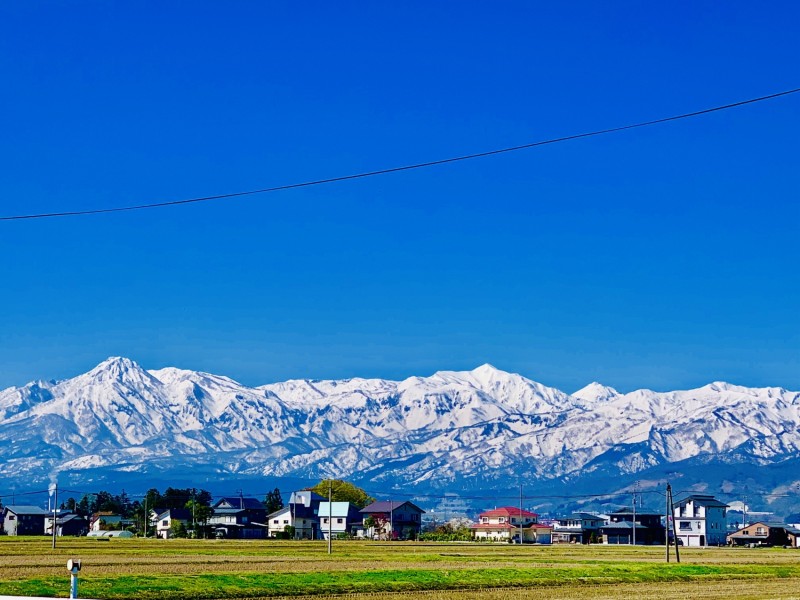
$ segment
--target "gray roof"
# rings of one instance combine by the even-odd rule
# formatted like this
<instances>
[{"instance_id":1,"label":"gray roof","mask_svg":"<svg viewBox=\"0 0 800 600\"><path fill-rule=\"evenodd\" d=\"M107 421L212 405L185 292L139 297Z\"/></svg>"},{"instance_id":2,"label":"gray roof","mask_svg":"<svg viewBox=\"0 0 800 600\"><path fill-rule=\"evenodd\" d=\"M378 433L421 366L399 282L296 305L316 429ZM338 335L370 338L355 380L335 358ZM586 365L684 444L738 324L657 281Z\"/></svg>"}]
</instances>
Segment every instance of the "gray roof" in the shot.
<instances>
[{"instance_id":1,"label":"gray roof","mask_svg":"<svg viewBox=\"0 0 800 600\"><path fill-rule=\"evenodd\" d=\"M11 512L17 515L25 515L46 516L51 513L43 509L35 506L29 505L9 505L4 507L4 511Z\"/></svg>"},{"instance_id":2,"label":"gray roof","mask_svg":"<svg viewBox=\"0 0 800 600\"><path fill-rule=\"evenodd\" d=\"M638 516L650 516L657 515L661 516L664 514L662 512L645 508L637 508L634 513ZM615 515L632 515L634 512L626 507L615 511L610 514Z\"/></svg>"},{"instance_id":3,"label":"gray roof","mask_svg":"<svg viewBox=\"0 0 800 600\"><path fill-rule=\"evenodd\" d=\"M230 507L239 509L264 510L265 506L263 502L255 498L249 497L221 497L213 506L216 510L222 504L228 504Z\"/></svg>"},{"instance_id":4,"label":"gray roof","mask_svg":"<svg viewBox=\"0 0 800 600\"><path fill-rule=\"evenodd\" d=\"M690 501L691 501L695 504L710 507L728 508L728 505L717 500L714 496L705 494L692 494L676 502L675 505L682 505Z\"/></svg>"},{"instance_id":5,"label":"gray roof","mask_svg":"<svg viewBox=\"0 0 800 600\"><path fill-rule=\"evenodd\" d=\"M594 514L583 512L578 512L571 514L563 519L558 520L598 520L603 521L602 518Z\"/></svg>"},{"instance_id":6,"label":"gray roof","mask_svg":"<svg viewBox=\"0 0 800 600\"><path fill-rule=\"evenodd\" d=\"M408 505L421 513L426 512L409 501L377 501L360 510L363 513L384 513L393 512L404 505Z\"/></svg>"},{"instance_id":7,"label":"gray roof","mask_svg":"<svg viewBox=\"0 0 800 600\"><path fill-rule=\"evenodd\" d=\"M613 522L603 526L600 528L606 530L609 529L633 529L633 523L629 521L621 521L619 522ZM648 527L638 523L635 524L636 529L648 529Z\"/></svg>"}]
</instances>

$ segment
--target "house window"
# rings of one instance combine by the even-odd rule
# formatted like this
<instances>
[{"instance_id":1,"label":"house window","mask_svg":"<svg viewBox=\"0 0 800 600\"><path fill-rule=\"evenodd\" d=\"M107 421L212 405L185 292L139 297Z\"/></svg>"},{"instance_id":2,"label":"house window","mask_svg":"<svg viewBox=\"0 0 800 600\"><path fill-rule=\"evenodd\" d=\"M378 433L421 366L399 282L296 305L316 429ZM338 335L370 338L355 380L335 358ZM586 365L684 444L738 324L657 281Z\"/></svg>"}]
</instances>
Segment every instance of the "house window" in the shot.
<instances>
[{"instance_id":1,"label":"house window","mask_svg":"<svg viewBox=\"0 0 800 600\"><path fill-rule=\"evenodd\" d=\"M11 521L15 520L15 516L10 514L8 516L8 520Z\"/></svg>"},{"instance_id":2,"label":"house window","mask_svg":"<svg viewBox=\"0 0 800 600\"><path fill-rule=\"evenodd\" d=\"M679 529L682 531L690 531L691 529L691 522L687 521L680 521L679 524Z\"/></svg>"},{"instance_id":3,"label":"house window","mask_svg":"<svg viewBox=\"0 0 800 600\"><path fill-rule=\"evenodd\" d=\"M482 517L481 520L482 523L487 524L489 523L489 518L487 517Z\"/></svg>"},{"instance_id":4,"label":"house window","mask_svg":"<svg viewBox=\"0 0 800 600\"><path fill-rule=\"evenodd\" d=\"M283 522L284 524L288 524L290 522L286 519L284 519Z\"/></svg>"},{"instance_id":5,"label":"house window","mask_svg":"<svg viewBox=\"0 0 800 600\"><path fill-rule=\"evenodd\" d=\"M763 535L767 532L765 532L765 528L761 527L757 527L756 531L756 535Z\"/></svg>"},{"instance_id":6,"label":"house window","mask_svg":"<svg viewBox=\"0 0 800 600\"><path fill-rule=\"evenodd\" d=\"M274 519L273 522L273 523L277 525L278 523L279 525L279 521L278 519Z\"/></svg>"},{"instance_id":7,"label":"house window","mask_svg":"<svg viewBox=\"0 0 800 600\"><path fill-rule=\"evenodd\" d=\"M162 522L162 526L166 527L169 526L169 521L167 520L163 520Z\"/></svg>"},{"instance_id":8,"label":"house window","mask_svg":"<svg viewBox=\"0 0 800 600\"><path fill-rule=\"evenodd\" d=\"M341 518L337 518L337 524L341 524L343 523L343 519Z\"/></svg>"},{"instance_id":9,"label":"house window","mask_svg":"<svg viewBox=\"0 0 800 600\"><path fill-rule=\"evenodd\" d=\"M323 524L327 524L328 522L328 518L323 518L322 521Z\"/></svg>"},{"instance_id":10,"label":"house window","mask_svg":"<svg viewBox=\"0 0 800 600\"><path fill-rule=\"evenodd\" d=\"M498 522L502 524L505 523L505 517L499 517Z\"/></svg>"}]
</instances>

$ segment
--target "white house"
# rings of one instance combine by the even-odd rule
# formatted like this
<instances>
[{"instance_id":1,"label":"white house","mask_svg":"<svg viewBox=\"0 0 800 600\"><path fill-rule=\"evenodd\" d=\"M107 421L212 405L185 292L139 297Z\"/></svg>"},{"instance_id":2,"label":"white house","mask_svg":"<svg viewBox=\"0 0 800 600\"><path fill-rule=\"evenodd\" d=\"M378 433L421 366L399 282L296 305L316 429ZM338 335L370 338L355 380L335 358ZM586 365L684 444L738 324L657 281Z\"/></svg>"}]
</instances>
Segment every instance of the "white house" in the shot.
<instances>
[{"instance_id":1,"label":"white house","mask_svg":"<svg viewBox=\"0 0 800 600\"><path fill-rule=\"evenodd\" d=\"M156 529L158 538L167 539L173 536L173 532L172 527L174 523L182 523L185 527L191 523L192 517L191 512L186 509L167 509L158 515Z\"/></svg>"},{"instance_id":2,"label":"white house","mask_svg":"<svg viewBox=\"0 0 800 600\"><path fill-rule=\"evenodd\" d=\"M558 519L553 529L552 539L553 543L570 543L587 544L594 540L599 541L600 533L600 529L604 524L604 519L599 516L590 513L578 512L563 518Z\"/></svg>"},{"instance_id":3,"label":"white house","mask_svg":"<svg viewBox=\"0 0 800 600\"><path fill-rule=\"evenodd\" d=\"M294 528L294 539L319 539L319 521L318 516L319 506L323 498L309 489L292 493L288 505L267 516L268 537L281 537L288 527Z\"/></svg>"},{"instance_id":4,"label":"white house","mask_svg":"<svg viewBox=\"0 0 800 600\"><path fill-rule=\"evenodd\" d=\"M676 527L678 540L686 546L703 547L713 545L721 545L726 543L727 527L727 504L721 502L710 495L694 494L682 499L675 504L673 516Z\"/></svg>"},{"instance_id":5,"label":"white house","mask_svg":"<svg viewBox=\"0 0 800 600\"><path fill-rule=\"evenodd\" d=\"M358 508L347 502L330 502L320 502L318 511L319 527L320 533L324 539L328 539L329 532L334 539L341 534L351 534L354 525L361 525L362 519Z\"/></svg>"}]
</instances>

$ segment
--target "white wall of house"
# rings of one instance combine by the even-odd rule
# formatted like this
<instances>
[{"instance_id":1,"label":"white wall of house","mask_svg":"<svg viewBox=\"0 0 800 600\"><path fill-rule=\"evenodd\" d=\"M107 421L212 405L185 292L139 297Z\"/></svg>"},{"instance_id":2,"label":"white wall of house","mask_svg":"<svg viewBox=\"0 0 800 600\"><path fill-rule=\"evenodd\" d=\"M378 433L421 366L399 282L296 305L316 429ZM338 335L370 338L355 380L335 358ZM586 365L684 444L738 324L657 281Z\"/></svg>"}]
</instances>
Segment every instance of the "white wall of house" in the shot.
<instances>
[{"instance_id":1,"label":"white wall of house","mask_svg":"<svg viewBox=\"0 0 800 600\"><path fill-rule=\"evenodd\" d=\"M178 522L183 523L185 527L188 525L188 521L183 519L176 519L168 514L162 514L158 520L156 527L157 537L164 539L168 539L172 537L172 533L171 529L173 522Z\"/></svg>"},{"instance_id":2,"label":"white wall of house","mask_svg":"<svg viewBox=\"0 0 800 600\"><path fill-rule=\"evenodd\" d=\"M725 544L727 532L726 508L722 507L704 505L702 501L697 501L691 498L674 508L674 516L678 539L686 546L691 546L695 547Z\"/></svg>"},{"instance_id":3,"label":"white wall of house","mask_svg":"<svg viewBox=\"0 0 800 600\"><path fill-rule=\"evenodd\" d=\"M350 502L321 502L318 509L319 527L322 538L327 539L329 530L333 538L342 533L349 533L349 529L352 524L348 522L348 515L350 507Z\"/></svg>"},{"instance_id":4,"label":"white wall of house","mask_svg":"<svg viewBox=\"0 0 800 600\"><path fill-rule=\"evenodd\" d=\"M278 512L268 517L268 536L273 537L278 533L284 532L287 526L291 526L295 528L295 538L300 539L306 538L313 539L312 537L316 531L316 521L308 517L298 517L294 515L291 506L285 507Z\"/></svg>"}]
</instances>

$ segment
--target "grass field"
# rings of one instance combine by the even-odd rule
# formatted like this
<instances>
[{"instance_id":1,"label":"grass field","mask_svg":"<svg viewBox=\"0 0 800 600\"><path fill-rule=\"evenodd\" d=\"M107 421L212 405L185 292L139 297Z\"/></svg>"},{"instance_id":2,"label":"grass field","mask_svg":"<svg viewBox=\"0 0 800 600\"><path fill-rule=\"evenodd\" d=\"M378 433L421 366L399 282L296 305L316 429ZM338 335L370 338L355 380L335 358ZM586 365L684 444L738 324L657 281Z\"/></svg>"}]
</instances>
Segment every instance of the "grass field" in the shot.
<instances>
[{"instance_id":1,"label":"grass field","mask_svg":"<svg viewBox=\"0 0 800 600\"><path fill-rule=\"evenodd\" d=\"M733 598L800 598L800 551L792 549L682 549L681 564L664 562L664 547L594 546L513 546L509 544L334 542L334 553L328 556L326 542L249 541L60 539L55 551L47 538L0 537L0 594L68 596L69 578L65 565L67 558L81 558L80 596L87 598L166 598L171 599L254 598L309 595L322 596L348 594L354 600L371 598L388 593L404 600L498 600L512 598Z\"/></svg>"}]
</instances>

